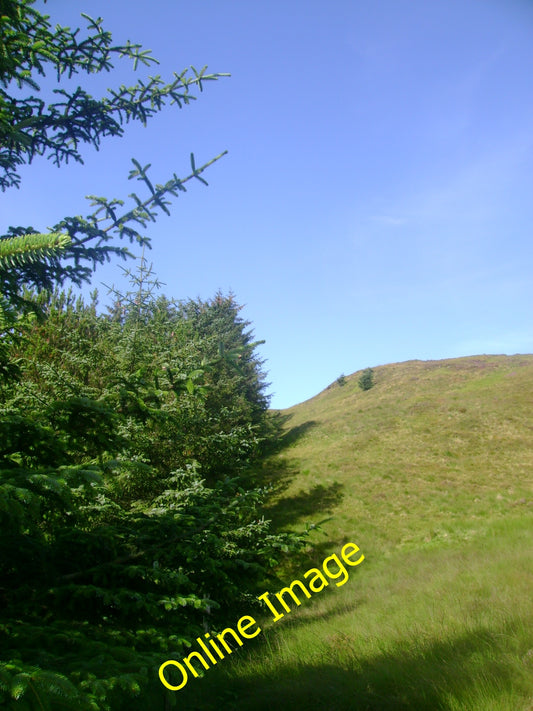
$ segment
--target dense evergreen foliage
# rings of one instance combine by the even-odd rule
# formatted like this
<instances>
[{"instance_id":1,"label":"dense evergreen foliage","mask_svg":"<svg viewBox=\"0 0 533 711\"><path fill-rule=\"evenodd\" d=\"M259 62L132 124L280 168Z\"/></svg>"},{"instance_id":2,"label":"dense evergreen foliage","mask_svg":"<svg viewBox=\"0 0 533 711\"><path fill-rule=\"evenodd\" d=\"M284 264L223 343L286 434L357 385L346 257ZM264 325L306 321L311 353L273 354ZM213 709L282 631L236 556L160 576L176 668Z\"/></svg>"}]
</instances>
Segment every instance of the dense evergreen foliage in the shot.
<instances>
[{"instance_id":1,"label":"dense evergreen foliage","mask_svg":"<svg viewBox=\"0 0 533 711\"><path fill-rule=\"evenodd\" d=\"M79 284L89 279L94 267L113 256L129 257L120 240L149 246L148 236L138 231L155 219L157 208L168 211L168 196L178 194L213 161L197 169L192 155L190 176L154 186L138 162L130 175L145 184L146 197L133 196L133 208L124 210L122 201L93 197L94 212L86 218L66 217L46 235L30 227L12 227L0 241L0 706L14 711L136 709L176 705L157 680L157 668L164 659L183 656L184 649L206 626L215 630L253 599L254 586L275 563L280 553L301 544L297 536L273 533L258 511L267 492L252 485L251 471L271 430L263 371L249 327L232 295L217 294L210 301L191 300L176 304L151 292L151 274L142 258L132 294L116 295L107 313L99 313L95 295L89 304L62 289L66 280ZM19 184L18 167L39 155L51 155L58 165L70 159L81 160L80 143L98 147L101 136L120 135L127 120L145 121L169 99L180 106L191 100L190 88L216 76L194 71L191 79L183 72L166 85L158 78L95 100L80 88L49 107L33 94L24 98L10 88L39 90L34 77L52 68L59 77L110 69L113 55L144 63L152 60L138 45L114 46L98 20L90 20L87 37L50 24L27 0L3 0L0 45L0 185L4 190Z\"/></svg>"},{"instance_id":2,"label":"dense evergreen foliage","mask_svg":"<svg viewBox=\"0 0 533 711\"><path fill-rule=\"evenodd\" d=\"M375 384L374 379L374 372L372 368L366 368L362 373L358 380L358 384L360 388L364 391L371 389Z\"/></svg>"},{"instance_id":3,"label":"dense evergreen foliage","mask_svg":"<svg viewBox=\"0 0 533 711\"><path fill-rule=\"evenodd\" d=\"M0 562L5 621L2 629L4 652L13 661L3 667L5 697L42 698L56 693L37 668L62 674L56 691L60 695L70 688L62 676L71 681L74 707L85 708L77 693L98 708L136 708L128 695L156 680L154 671L164 654L176 654L208 624L215 628L245 603L279 552L297 544L296 537L273 534L256 510L267 492L247 485L246 473L256 456L267 416L261 371L234 298L218 295L209 302L188 302L175 306L162 297L123 307L117 300L108 315L98 315L95 302L87 305L63 293L39 302L47 318L33 322L13 355L22 363L23 377L2 390L2 446L0 454Z\"/></svg>"}]
</instances>

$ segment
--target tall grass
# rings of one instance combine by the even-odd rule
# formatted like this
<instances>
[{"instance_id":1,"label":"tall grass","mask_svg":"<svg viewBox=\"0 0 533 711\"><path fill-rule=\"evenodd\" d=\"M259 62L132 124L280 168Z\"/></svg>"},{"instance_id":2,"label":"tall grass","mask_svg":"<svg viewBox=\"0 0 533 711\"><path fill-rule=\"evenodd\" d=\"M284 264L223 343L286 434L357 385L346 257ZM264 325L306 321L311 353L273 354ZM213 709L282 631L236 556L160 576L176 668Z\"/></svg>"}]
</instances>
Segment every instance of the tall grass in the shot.
<instances>
[{"instance_id":1,"label":"tall grass","mask_svg":"<svg viewBox=\"0 0 533 711\"><path fill-rule=\"evenodd\" d=\"M265 466L265 476L276 477L281 489L270 513L276 522L295 528L329 514L333 519L323 526L329 538L316 539L315 547L280 571L284 585L350 540L358 544L366 558L343 587L329 586L276 623L262 622L263 634L186 690L178 703L189 709L285 710L323 709L329 711L373 710L533 711L533 495L531 491L533 423L530 395L533 389L533 356L482 357L450 361L402 364L375 368L376 386L364 393L357 386L357 373L287 413L287 447Z\"/></svg>"}]
</instances>

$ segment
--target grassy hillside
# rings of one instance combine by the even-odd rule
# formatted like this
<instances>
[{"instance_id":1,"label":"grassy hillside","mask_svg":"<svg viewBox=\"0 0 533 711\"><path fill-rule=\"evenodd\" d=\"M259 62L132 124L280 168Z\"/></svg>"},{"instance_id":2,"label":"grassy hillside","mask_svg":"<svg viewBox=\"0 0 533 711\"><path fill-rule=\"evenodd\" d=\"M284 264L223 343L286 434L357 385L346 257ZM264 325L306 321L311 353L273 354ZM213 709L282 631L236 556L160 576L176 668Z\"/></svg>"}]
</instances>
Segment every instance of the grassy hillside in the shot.
<instances>
[{"instance_id":1,"label":"grassy hillside","mask_svg":"<svg viewBox=\"0 0 533 711\"><path fill-rule=\"evenodd\" d=\"M336 382L314 398L282 413L286 421L283 447L265 465L264 477L276 482L279 494L267 513L276 523L297 529L307 522L332 517L322 528L327 535L313 534L315 547L281 574L284 585L351 541L357 543L366 557L342 587L329 586L266 630L256 644L239 651L226 666L209 671L210 679L195 680L196 708L215 708L222 698L227 709L325 709L329 711L419 709L519 711L533 708L533 363L533 356L483 356L440 361L414 361L375 368L375 387L363 393L357 385L359 373L348 377L342 387Z\"/></svg>"},{"instance_id":2,"label":"grassy hillside","mask_svg":"<svg viewBox=\"0 0 533 711\"><path fill-rule=\"evenodd\" d=\"M359 373L349 376L344 387L335 383L316 397L285 412L287 418L287 439L293 441L278 458L296 476L287 476L287 487L273 515L278 518L290 513L292 523L298 524L319 508L336 516L326 529L334 539L354 532L370 557L391 555L393 551L426 548L437 543L465 542L482 533L496 520L521 518L526 511L532 512L533 432L533 356L484 356L440 361L414 361L375 368L375 387L363 393L357 385Z\"/></svg>"}]
</instances>

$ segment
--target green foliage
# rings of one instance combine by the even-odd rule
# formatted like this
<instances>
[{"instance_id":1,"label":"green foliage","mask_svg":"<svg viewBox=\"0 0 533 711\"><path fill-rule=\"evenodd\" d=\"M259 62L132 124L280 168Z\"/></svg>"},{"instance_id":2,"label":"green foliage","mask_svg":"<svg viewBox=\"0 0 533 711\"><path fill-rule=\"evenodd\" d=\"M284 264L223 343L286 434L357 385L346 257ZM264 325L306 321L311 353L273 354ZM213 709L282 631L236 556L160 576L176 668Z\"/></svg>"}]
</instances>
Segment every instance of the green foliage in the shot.
<instances>
[{"instance_id":1,"label":"green foliage","mask_svg":"<svg viewBox=\"0 0 533 711\"><path fill-rule=\"evenodd\" d=\"M25 235L0 241L0 268L3 270L11 268L12 269L28 263L35 263L52 256L57 252L65 248L70 242L70 238L66 235L57 233L49 234L34 234ZM2 278L5 279L6 275L2 273Z\"/></svg>"},{"instance_id":2,"label":"green foliage","mask_svg":"<svg viewBox=\"0 0 533 711\"><path fill-rule=\"evenodd\" d=\"M195 98L191 92L195 87L202 91L205 83L226 75L206 73L206 68L177 73L171 82L165 84L158 76L139 81L133 86L108 90L108 96L97 98L90 96L80 86L73 90L56 89L60 100L47 106L38 96L39 88L36 79L53 71L59 82L78 74L89 74L112 70L114 58L129 58L135 66L157 63L150 53L137 44L114 45L110 33L102 29L102 20L84 15L88 25L85 37L78 30L57 26L53 29L48 19L33 8L33 0L3 0L0 46L0 187L4 190L20 184L19 167L37 156L46 155L59 166L71 159L82 163L81 147L85 144L99 149L102 137L122 135L127 122L138 121L144 124L168 104L175 104L181 108ZM90 279L93 269L113 257L125 259L132 256L127 246L120 246L117 241L150 246L150 239L139 231L155 220L159 209L168 214L170 197L186 191L186 184L194 179L205 184L204 171L224 154L224 153L198 167L191 153L191 172L181 179L175 174L163 184L154 184L147 172L150 166L143 167L136 159L128 177L142 182L145 195L130 194L131 206L126 208L123 200L89 195L94 211L87 216L65 217L51 229L57 241L57 234L64 235L61 254L54 250L44 253L39 261L27 260L8 275L2 274L2 292L6 298L20 306L20 287L52 290L67 280L78 285ZM18 238L17 245L27 244L38 231L31 227L9 227L8 233L0 237L0 250L5 250L1 243ZM24 90L35 93L22 96Z\"/></svg>"},{"instance_id":3,"label":"green foliage","mask_svg":"<svg viewBox=\"0 0 533 711\"><path fill-rule=\"evenodd\" d=\"M169 102L181 107L195 98L191 92L195 86L202 92L204 83L225 75L192 70L192 77L185 70L165 85L159 77L140 80L133 86L109 90L109 96L100 98L91 97L79 87L70 93L62 88L55 91L62 99L48 106L37 95L40 89L36 79L53 71L59 82L78 74L89 74L113 70L113 58L129 58L136 66L153 64L156 60L138 44L115 45L109 32L103 30L101 19L94 20L84 15L89 27L83 38L80 31L58 26L52 27L47 17L33 8L34 0L3 0L1 4L0 61L0 187L4 190L20 184L19 167L40 155L47 155L59 166L73 159L82 163L81 146L85 144L99 148L102 137L122 135L125 124L131 121L146 122ZM115 257L126 259L134 256L122 242L150 246L150 239L139 231L157 219L158 209L168 213L169 198L187 190L186 184L194 179L206 184L202 173L224 153L198 167L191 153L191 173L182 179L174 175L163 184L153 184L147 173L149 166L142 167L136 160L128 178L142 181L146 195L131 194L132 206L124 207L124 200L90 196L93 212L87 216L65 217L47 235L29 226L10 227L6 235L0 235L0 380L9 380L17 376L18 366L9 349L17 344L27 324L24 314L35 310L35 304L24 295L26 289L51 291L68 281L77 285L89 280L95 267Z\"/></svg>"},{"instance_id":4,"label":"green foliage","mask_svg":"<svg viewBox=\"0 0 533 711\"><path fill-rule=\"evenodd\" d=\"M374 372L372 368L366 368L362 373L358 381L359 387L364 391L371 389L374 385Z\"/></svg>"},{"instance_id":5,"label":"green foliage","mask_svg":"<svg viewBox=\"0 0 533 711\"><path fill-rule=\"evenodd\" d=\"M34 304L18 294L17 270L28 265L40 265L42 261L59 253L70 243L70 238L66 235L55 233L51 234L34 234L9 238L0 240L0 382L15 379L19 373L17 362L11 358L11 347L17 343L28 319L22 314L17 314L15 305L22 306L26 309L34 310ZM10 295L12 299L6 298L5 294Z\"/></svg>"},{"instance_id":6,"label":"green foliage","mask_svg":"<svg viewBox=\"0 0 533 711\"><path fill-rule=\"evenodd\" d=\"M19 660L25 674L35 667L65 676L90 708L135 708L132 697L116 684L130 674L144 700L154 684L158 664L170 655L182 655L187 643L201 633L206 620L216 629L234 616L236 605L251 604L254 589L284 552L298 549L302 537L274 533L258 511L269 490L250 487L247 474L260 452L261 433L268 428L268 403L252 336L233 297L220 294L208 302L190 301L177 304L151 294L149 272L143 262L133 292L118 296L106 315L97 315L95 294L89 305L65 292L38 299L46 319L34 321L17 353L23 364L23 378L1 391L2 412L0 432L0 571L5 609L4 657ZM127 663L117 658L117 630ZM63 641L74 633L76 639L65 653Z\"/></svg>"},{"instance_id":7,"label":"green foliage","mask_svg":"<svg viewBox=\"0 0 533 711\"><path fill-rule=\"evenodd\" d=\"M57 166L71 159L83 163L79 148L80 144L87 143L99 149L102 137L124 135L124 125L131 121L138 121L144 124L168 102L181 106L196 98L189 92L195 86L202 90L204 82L213 80L222 75L206 74L206 66L200 72L193 68L191 77L187 71L175 73L172 81L166 84L159 76L149 77L148 81L138 81L134 86L108 90L108 96L96 100L79 86L71 92L61 88L56 92L61 100L46 106L44 101L33 95L23 98L7 93L11 86L39 91L36 78L55 71L58 81L80 73L92 74L112 70L114 57L131 59L135 70L141 64L147 66L158 63L149 50L143 50L139 44L113 45L111 34L103 29L101 18L94 19L83 13L87 26L87 35L80 38L79 31L59 26L52 28L48 17L33 9L34 0L2 0L2 33L0 39L0 89L0 171L0 186L3 190L20 184L19 165L31 162L36 155L48 155Z\"/></svg>"},{"instance_id":8,"label":"green foliage","mask_svg":"<svg viewBox=\"0 0 533 711\"><path fill-rule=\"evenodd\" d=\"M344 374L341 374L337 379L336 381L339 386L341 387L345 385L347 381L346 382L346 378Z\"/></svg>"},{"instance_id":9,"label":"green foliage","mask_svg":"<svg viewBox=\"0 0 533 711\"><path fill-rule=\"evenodd\" d=\"M86 217L64 217L47 235L31 227L12 227L0 239L0 705L13 711L69 709L142 711L164 698L156 669L165 658L179 656L206 625L216 630L235 616L235 604L250 602L254 587L284 553L302 546L301 536L275 533L258 511L269 490L253 486L252 468L272 430L257 344L232 295L176 304L154 294L157 284L143 258L129 294L117 294L107 314L98 314L96 293L89 304L60 289L67 282L77 285L90 279L94 267L113 257L132 257L125 243L150 247L144 230L193 179L205 183L203 173L218 157L198 167L192 153L190 175L154 185L145 166L134 160L129 178L142 182L144 194L132 193L129 207L121 200L91 196L93 212ZM113 57L131 59L135 67L156 61L137 44L115 45L99 20L87 17L87 34L57 26L33 8L33 0L2 0L0 46L0 186L3 190L20 185L19 167L44 154L60 166L72 159L81 162L83 144L98 148L104 136L120 136L129 120L145 123L168 102L183 106L193 99L191 90L223 75L183 71L166 84L158 77L109 90L107 97L96 99L81 89L57 89L58 101L47 106L38 96L37 78L52 70L59 81L77 74L111 70Z\"/></svg>"}]
</instances>

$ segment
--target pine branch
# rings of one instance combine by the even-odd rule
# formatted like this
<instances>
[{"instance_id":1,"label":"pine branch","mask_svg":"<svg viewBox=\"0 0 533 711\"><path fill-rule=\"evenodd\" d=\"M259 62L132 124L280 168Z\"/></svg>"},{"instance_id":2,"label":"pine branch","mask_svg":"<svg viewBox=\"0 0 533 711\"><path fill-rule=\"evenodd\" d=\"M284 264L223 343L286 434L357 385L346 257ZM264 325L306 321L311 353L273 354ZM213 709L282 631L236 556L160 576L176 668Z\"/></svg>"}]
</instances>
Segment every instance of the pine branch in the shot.
<instances>
[{"instance_id":1,"label":"pine branch","mask_svg":"<svg viewBox=\"0 0 533 711\"><path fill-rule=\"evenodd\" d=\"M5 267L12 268L33 264L56 255L63 250L70 244L71 240L67 234L55 232L47 234L38 233L34 233L6 238L0 238L0 269Z\"/></svg>"},{"instance_id":2,"label":"pine branch","mask_svg":"<svg viewBox=\"0 0 533 711\"><path fill-rule=\"evenodd\" d=\"M150 166L143 167L134 159L135 170L130 171L129 179L137 178L146 184L151 194L144 202L134 193L129 195L136 203L136 207L126 213L119 218L114 218L112 223L102 231L107 233L114 229L118 229L121 235L125 232L124 228L127 222L134 221L140 223L144 228L149 220L154 222L157 214L152 211L151 207L160 207L166 214L170 214L168 207L171 203L164 198L168 194L178 197L180 192L186 192L185 184L195 178L207 186L208 182L200 176L205 170L228 153L227 149L200 167L195 166L194 154L191 153L191 165L192 171L186 178L178 178L176 174L165 185L157 184L154 189L147 175L147 170ZM94 213L95 216L108 206L105 199L89 196L89 198L94 200L93 205L100 204L102 207ZM108 215L113 217L112 213L108 210Z\"/></svg>"}]
</instances>

